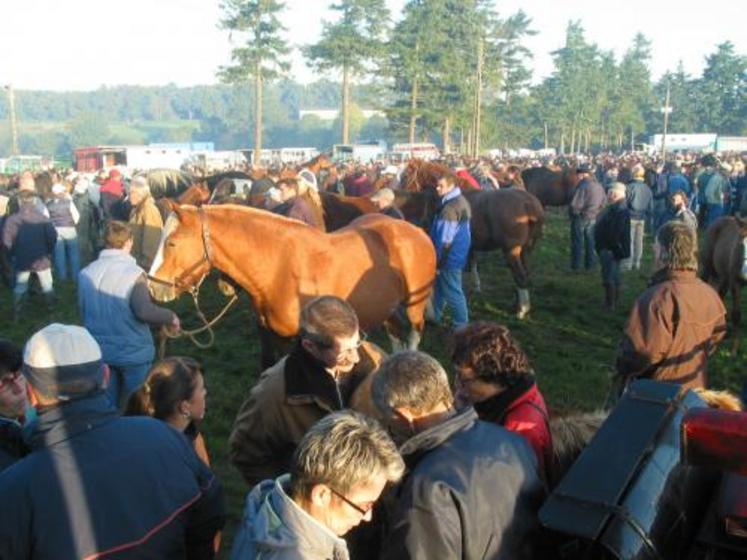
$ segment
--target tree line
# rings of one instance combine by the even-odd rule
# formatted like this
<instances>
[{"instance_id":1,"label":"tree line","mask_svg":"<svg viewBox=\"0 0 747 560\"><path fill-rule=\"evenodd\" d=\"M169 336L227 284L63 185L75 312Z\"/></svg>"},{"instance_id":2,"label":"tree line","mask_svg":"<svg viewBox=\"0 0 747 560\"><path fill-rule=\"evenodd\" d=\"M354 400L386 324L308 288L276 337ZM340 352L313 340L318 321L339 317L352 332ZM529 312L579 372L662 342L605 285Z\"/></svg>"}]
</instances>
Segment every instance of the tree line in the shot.
<instances>
[{"instance_id":1,"label":"tree line","mask_svg":"<svg viewBox=\"0 0 747 560\"><path fill-rule=\"evenodd\" d=\"M660 131L665 92L669 86L672 111L668 128L672 132L714 132L724 135L747 135L747 58L726 41L705 57L705 68L700 76L688 76L682 65L655 81L650 73L651 42L639 32L621 58L589 41L579 20L567 23L564 45L552 53L553 73L532 86L532 56L524 42L538 32L523 10L501 18L490 0L408 0L395 24L383 0L338 0L329 7L334 19L323 22L319 41L301 48L306 61L322 77L334 70L340 81L322 79L305 86L288 79L290 49L282 22L285 4L277 0L223 0L221 26L239 40L229 64L218 69L221 85L181 88L171 85L155 88L127 86L72 93L18 92L19 120L66 122L67 141L74 145L93 137L126 135L124 131L101 130L103 120L146 123L182 121L196 122L194 127L151 128L144 134L162 139L208 139L223 147L310 145L328 149L332 143L374 138L405 141L437 141L447 152L456 149L475 155L486 148L555 147L564 152L598 149L620 149ZM340 108L340 116L333 124L296 117L301 108ZM388 118L363 121L359 107L382 109ZM6 117L5 99L0 105L0 117ZM0 151L5 139L0 133Z\"/></svg>"}]
</instances>

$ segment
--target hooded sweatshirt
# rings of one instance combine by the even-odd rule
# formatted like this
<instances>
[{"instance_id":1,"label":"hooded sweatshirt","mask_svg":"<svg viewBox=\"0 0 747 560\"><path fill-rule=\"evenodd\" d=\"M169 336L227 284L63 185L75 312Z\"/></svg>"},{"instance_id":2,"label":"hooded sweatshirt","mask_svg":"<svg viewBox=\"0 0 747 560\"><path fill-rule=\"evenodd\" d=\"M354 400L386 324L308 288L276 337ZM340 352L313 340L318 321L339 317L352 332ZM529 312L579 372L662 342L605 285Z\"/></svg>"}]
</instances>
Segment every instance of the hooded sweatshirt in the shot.
<instances>
[{"instance_id":1,"label":"hooded sweatshirt","mask_svg":"<svg viewBox=\"0 0 747 560\"><path fill-rule=\"evenodd\" d=\"M233 546L231 560L252 560L261 558L263 560L350 560L346 543L295 503L286 492L290 484L290 475L284 475L275 480L266 480L255 487L247 497L243 518Z\"/></svg>"}]
</instances>

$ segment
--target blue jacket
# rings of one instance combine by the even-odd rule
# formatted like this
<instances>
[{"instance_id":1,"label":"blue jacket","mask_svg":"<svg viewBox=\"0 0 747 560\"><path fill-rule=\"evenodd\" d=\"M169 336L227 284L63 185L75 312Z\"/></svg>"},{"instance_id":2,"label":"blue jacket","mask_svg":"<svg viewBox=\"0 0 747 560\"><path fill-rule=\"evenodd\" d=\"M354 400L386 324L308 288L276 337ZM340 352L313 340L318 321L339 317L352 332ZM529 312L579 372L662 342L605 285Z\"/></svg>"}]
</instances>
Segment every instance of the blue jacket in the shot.
<instances>
[{"instance_id":1,"label":"blue jacket","mask_svg":"<svg viewBox=\"0 0 747 560\"><path fill-rule=\"evenodd\" d=\"M677 192L684 192L689 198L691 193L691 187L687 178L681 173L672 174L668 175L667 190L669 197Z\"/></svg>"},{"instance_id":2,"label":"blue jacket","mask_svg":"<svg viewBox=\"0 0 747 560\"><path fill-rule=\"evenodd\" d=\"M438 266L439 270L461 270L466 266L471 244L471 233L470 229L471 209L468 202L462 194L460 189L456 187L443 197L439 210L430 228L430 235L436 250Z\"/></svg>"},{"instance_id":3,"label":"blue jacket","mask_svg":"<svg viewBox=\"0 0 747 560\"><path fill-rule=\"evenodd\" d=\"M224 522L223 494L219 482L197 457L185 436L163 422L147 417L119 417L106 396L101 391L92 396L69 402L41 413L31 441L32 453L0 475L0 492L3 502L0 512L0 559L68 560L97 557L139 559L208 559L213 557L213 538Z\"/></svg>"},{"instance_id":4,"label":"blue jacket","mask_svg":"<svg viewBox=\"0 0 747 560\"><path fill-rule=\"evenodd\" d=\"M524 438L496 425L478 420L476 412L470 407L448 420L417 434L399 448L409 469L398 490L398 504L393 513L390 533L383 540L382 560L439 559L465 559L520 560L540 557L534 549L538 536L537 512L544 498L544 488L538 476L536 456Z\"/></svg>"},{"instance_id":5,"label":"blue jacket","mask_svg":"<svg viewBox=\"0 0 747 560\"><path fill-rule=\"evenodd\" d=\"M130 298L134 284L145 273L136 263L134 258L122 250L106 249L100 252L99 258L80 271L78 286L78 301L83 324L100 345L104 362L110 365L123 366L151 363L155 354L155 348L149 326L134 315L130 305Z\"/></svg>"},{"instance_id":6,"label":"blue jacket","mask_svg":"<svg viewBox=\"0 0 747 560\"><path fill-rule=\"evenodd\" d=\"M57 232L49 219L36 209L34 205L27 204L22 206L17 213L10 216L4 222L2 233L2 241L14 259L14 266L16 271L41 271L51 267L51 254L53 253L57 238Z\"/></svg>"}]
</instances>

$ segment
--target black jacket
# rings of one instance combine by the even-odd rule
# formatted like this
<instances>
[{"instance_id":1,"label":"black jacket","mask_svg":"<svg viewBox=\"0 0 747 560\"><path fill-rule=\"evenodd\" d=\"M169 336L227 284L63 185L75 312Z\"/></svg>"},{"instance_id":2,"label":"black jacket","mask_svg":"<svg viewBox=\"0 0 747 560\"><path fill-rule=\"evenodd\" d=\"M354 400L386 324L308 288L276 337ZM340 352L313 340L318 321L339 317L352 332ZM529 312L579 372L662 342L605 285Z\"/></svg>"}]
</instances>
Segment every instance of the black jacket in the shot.
<instances>
[{"instance_id":1,"label":"black jacket","mask_svg":"<svg viewBox=\"0 0 747 560\"><path fill-rule=\"evenodd\" d=\"M28 453L28 449L27 445L23 439L22 427L17 421L0 416L0 472L1 472L23 457Z\"/></svg>"},{"instance_id":2,"label":"black jacket","mask_svg":"<svg viewBox=\"0 0 747 560\"><path fill-rule=\"evenodd\" d=\"M210 471L197 457L184 435L161 421L146 417L120 417L102 392L94 396L73 401L41 413L31 440L32 453L0 474L0 559L71 560L83 558L134 559L192 560L213 558L213 540L225 519L221 486Z\"/></svg>"},{"instance_id":3,"label":"black jacket","mask_svg":"<svg viewBox=\"0 0 747 560\"><path fill-rule=\"evenodd\" d=\"M390 560L422 559L477 560L520 560L533 557L538 528L537 513L544 497L544 489L538 477L535 455L524 438L493 424L478 420L476 412L470 407L448 420L409 439L401 449L409 470L399 489L399 501L392 522L390 534L385 539L383 558Z\"/></svg>"},{"instance_id":4,"label":"black jacket","mask_svg":"<svg viewBox=\"0 0 747 560\"><path fill-rule=\"evenodd\" d=\"M609 205L603 212L597 220L594 231L595 245L596 252L609 249L617 260L626 259L630 257L631 244L630 223L630 215L625 199L613 204Z\"/></svg>"}]
</instances>

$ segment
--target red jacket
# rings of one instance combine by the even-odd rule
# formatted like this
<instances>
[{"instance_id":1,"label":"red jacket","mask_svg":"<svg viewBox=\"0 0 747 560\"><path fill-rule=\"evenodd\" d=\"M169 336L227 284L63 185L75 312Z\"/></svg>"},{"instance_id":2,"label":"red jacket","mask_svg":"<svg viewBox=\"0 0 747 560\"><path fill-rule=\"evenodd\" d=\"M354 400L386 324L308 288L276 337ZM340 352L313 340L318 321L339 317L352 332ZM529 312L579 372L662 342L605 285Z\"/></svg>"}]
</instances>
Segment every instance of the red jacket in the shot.
<instances>
[{"instance_id":1,"label":"red jacket","mask_svg":"<svg viewBox=\"0 0 747 560\"><path fill-rule=\"evenodd\" d=\"M121 180L117 179L109 178L101 185L100 190L101 193L109 193L118 197L122 197L124 193L124 188Z\"/></svg>"},{"instance_id":2,"label":"red jacket","mask_svg":"<svg viewBox=\"0 0 747 560\"><path fill-rule=\"evenodd\" d=\"M537 455L539 471L544 479L547 464L552 454L552 442L549 428L547 408L543 397L535 383L529 390L513 402L508 408L500 423L508 430L522 435L527 439Z\"/></svg>"},{"instance_id":3,"label":"red jacket","mask_svg":"<svg viewBox=\"0 0 747 560\"><path fill-rule=\"evenodd\" d=\"M475 189L480 190L481 188L479 183L467 170L463 169L456 172L456 176L461 178L465 180Z\"/></svg>"}]
</instances>

